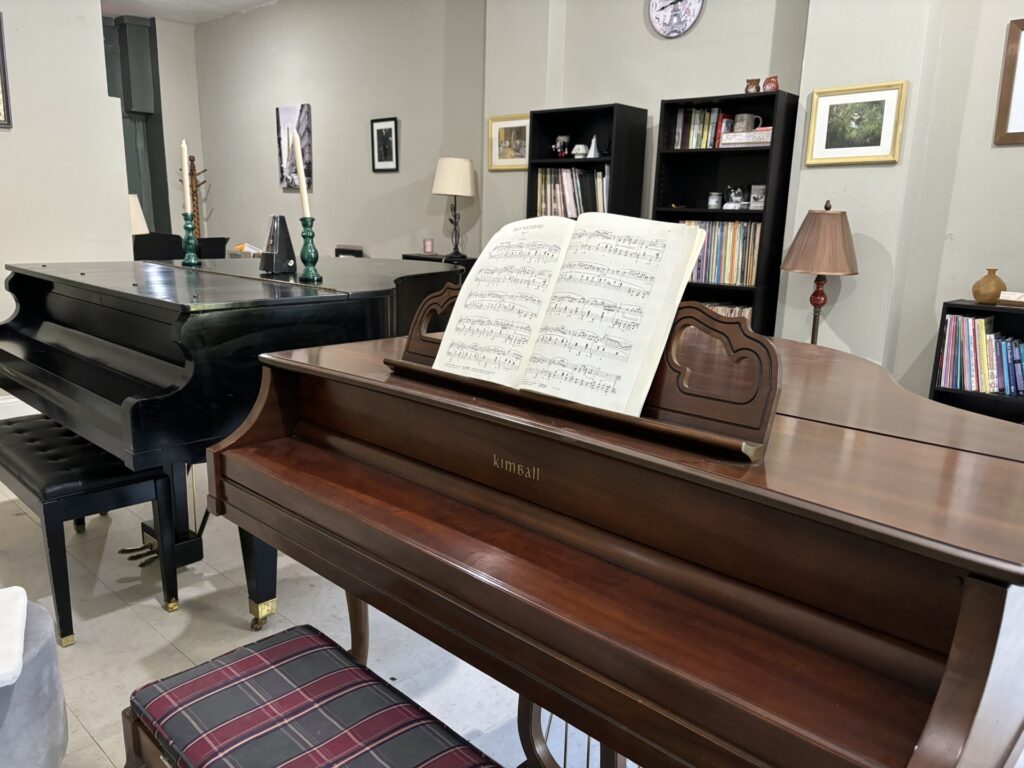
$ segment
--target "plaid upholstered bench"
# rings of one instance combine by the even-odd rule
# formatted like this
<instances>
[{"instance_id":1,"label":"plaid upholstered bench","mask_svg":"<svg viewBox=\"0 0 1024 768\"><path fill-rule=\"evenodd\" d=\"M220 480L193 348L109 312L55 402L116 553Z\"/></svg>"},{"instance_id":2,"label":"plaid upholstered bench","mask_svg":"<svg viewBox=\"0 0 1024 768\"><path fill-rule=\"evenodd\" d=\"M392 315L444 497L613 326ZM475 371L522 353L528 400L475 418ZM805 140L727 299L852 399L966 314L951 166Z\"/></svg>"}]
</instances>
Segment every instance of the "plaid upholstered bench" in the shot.
<instances>
[{"instance_id":1,"label":"plaid upholstered bench","mask_svg":"<svg viewBox=\"0 0 1024 768\"><path fill-rule=\"evenodd\" d=\"M351 766L355 768L468 768L472 766L498 767L493 761L350 656L315 628L304 626L289 629L137 690L123 714L127 768L155 768L168 765L180 768L317 768L328 766Z\"/></svg>"}]
</instances>

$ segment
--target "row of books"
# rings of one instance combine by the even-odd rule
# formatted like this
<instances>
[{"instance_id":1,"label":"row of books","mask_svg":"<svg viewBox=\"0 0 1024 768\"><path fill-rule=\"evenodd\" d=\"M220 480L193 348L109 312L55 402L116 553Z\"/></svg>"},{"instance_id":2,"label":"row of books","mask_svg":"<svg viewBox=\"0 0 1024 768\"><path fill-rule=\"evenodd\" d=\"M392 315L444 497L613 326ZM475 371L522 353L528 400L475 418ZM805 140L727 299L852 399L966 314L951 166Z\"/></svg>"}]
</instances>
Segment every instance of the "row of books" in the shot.
<instances>
[{"instance_id":1,"label":"row of books","mask_svg":"<svg viewBox=\"0 0 1024 768\"><path fill-rule=\"evenodd\" d=\"M748 306L737 305L717 303L705 303L706 306L721 315L728 317L744 317L749 320L751 317L752 307Z\"/></svg>"},{"instance_id":2,"label":"row of books","mask_svg":"<svg viewBox=\"0 0 1024 768\"><path fill-rule=\"evenodd\" d=\"M690 279L695 282L747 286L755 286L761 229L761 222L717 221L687 221L686 223L701 227L707 234L707 238L699 256Z\"/></svg>"},{"instance_id":3,"label":"row of books","mask_svg":"<svg viewBox=\"0 0 1024 768\"><path fill-rule=\"evenodd\" d=\"M1022 365L1022 341L993 331L993 316L972 317L949 314L946 318L945 336L941 355L938 387L990 394L998 393L1016 396L1024 395L1024 369Z\"/></svg>"},{"instance_id":4,"label":"row of books","mask_svg":"<svg viewBox=\"0 0 1024 768\"><path fill-rule=\"evenodd\" d=\"M583 212L606 212L609 175L607 164L603 170L571 168L538 168L537 181L537 216L547 215L562 216L575 219Z\"/></svg>"},{"instance_id":5,"label":"row of books","mask_svg":"<svg viewBox=\"0 0 1024 768\"><path fill-rule=\"evenodd\" d=\"M727 115L718 108L714 108L709 110L681 108L677 111L673 146L674 149L707 149L720 147L724 120L732 119L732 115Z\"/></svg>"}]
</instances>

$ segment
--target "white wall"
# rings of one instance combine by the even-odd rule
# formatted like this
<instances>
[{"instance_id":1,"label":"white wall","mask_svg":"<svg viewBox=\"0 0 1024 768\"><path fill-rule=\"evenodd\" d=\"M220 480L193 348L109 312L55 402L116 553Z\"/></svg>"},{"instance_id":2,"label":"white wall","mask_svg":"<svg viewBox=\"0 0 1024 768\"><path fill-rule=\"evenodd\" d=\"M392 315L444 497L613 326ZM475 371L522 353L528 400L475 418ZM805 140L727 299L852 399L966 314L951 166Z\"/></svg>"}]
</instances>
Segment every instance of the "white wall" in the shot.
<instances>
[{"instance_id":1,"label":"white wall","mask_svg":"<svg viewBox=\"0 0 1024 768\"><path fill-rule=\"evenodd\" d=\"M107 97L100 0L6 0L2 5L13 128L0 130L0 256L4 263L131 259L126 173L119 101ZM0 318L9 315L15 305L7 291L0 293Z\"/></svg>"},{"instance_id":2,"label":"white wall","mask_svg":"<svg viewBox=\"0 0 1024 768\"><path fill-rule=\"evenodd\" d=\"M263 244L271 214L287 214L298 246L298 195L278 187L275 106L310 102L313 126L313 191L310 197L321 255L332 255L335 243L361 244L372 257L399 257L404 252L419 251L422 237L435 237L439 251L445 251L443 226L447 200L430 195L437 157L452 155L472 158L477 169L482 153L484 3L473 0L423 0L396 4L367 0L286 0L196 27L202 142L209 183L206 211L209 218L208 233ZM370 119L391 116L399 118L399 173L371 173ZM463 208L464 251L474 255L480 248L480 208L478 200Z\"/></svg>"},{"instance_id":3,"label":"white wall","mask_svg":"<svg viewBox=\"0 0 1024 768\"><path fill-rule=\"evenodd\" d=\"M182 208L183 204L180 165L180 143L183 138L187 140L190 154L195 155L197 170L204 169L196 62L195 29L193 25L157 19L156 26L162 117L167 168L168 196L173 233L183 234ZM205 186L199 188L203 235L208 234L207 223L203 202L207 190Z\"/></svg>"}]
</instances>

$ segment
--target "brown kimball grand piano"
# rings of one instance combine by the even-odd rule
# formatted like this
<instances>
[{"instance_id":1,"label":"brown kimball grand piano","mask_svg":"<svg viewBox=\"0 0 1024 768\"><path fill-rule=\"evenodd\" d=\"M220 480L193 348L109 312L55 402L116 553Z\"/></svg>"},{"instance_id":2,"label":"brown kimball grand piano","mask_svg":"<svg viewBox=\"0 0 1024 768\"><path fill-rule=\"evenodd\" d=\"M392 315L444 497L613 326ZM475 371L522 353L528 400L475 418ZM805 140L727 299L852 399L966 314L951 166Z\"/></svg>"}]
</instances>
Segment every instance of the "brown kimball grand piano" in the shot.
<instances>
[{"instance_id":1,"label":"brown kimball grand piano","mask_svg":"<svg viewBox=\"0 0 1024 768\"><path fill-rule=\"evenodd\" d=\"M1024 684L1024 436L1022 428L939 405L905 392L882 368L851 355L800 343L774 341L781 394L763 457L730 450L730 440L702 441L469 384L390 368L384 361L403 357L404 338L264 355L263 389L246 423L209 453L211 508L347 589L351 606L365 600L643 766L932 767L1010 768L1023 762ZM750 367L735 342L760 338L710 318L694 327L732 349L707 374L678 353L679 390L704 387L707 398L743 402L745 387L720 375ZM527 707L521 711L521 733L531 765L549 764L545 755ZM354 638L365 653L365 618L356 610Z\"/></svg>"}]
</instances>

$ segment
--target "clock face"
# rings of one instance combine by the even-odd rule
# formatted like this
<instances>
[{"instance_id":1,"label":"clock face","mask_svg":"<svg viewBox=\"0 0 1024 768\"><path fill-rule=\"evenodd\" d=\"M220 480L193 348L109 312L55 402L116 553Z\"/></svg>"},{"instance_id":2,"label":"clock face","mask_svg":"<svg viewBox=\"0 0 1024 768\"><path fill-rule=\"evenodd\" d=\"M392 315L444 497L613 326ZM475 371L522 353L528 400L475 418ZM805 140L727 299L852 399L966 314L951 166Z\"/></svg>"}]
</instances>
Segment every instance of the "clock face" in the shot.
<instances>
[{"instance_id":1,"label":"clock face","mask_svg":"<svg viewBox=\"0 0 1024 768\"><path fill-rule=\"evenodd\" d=\"M654 30L664 37L669 38L679 37L688 31L695 23L703 10L704 0L649 0L649 19Z\"/></svg>"}]
</instances>

